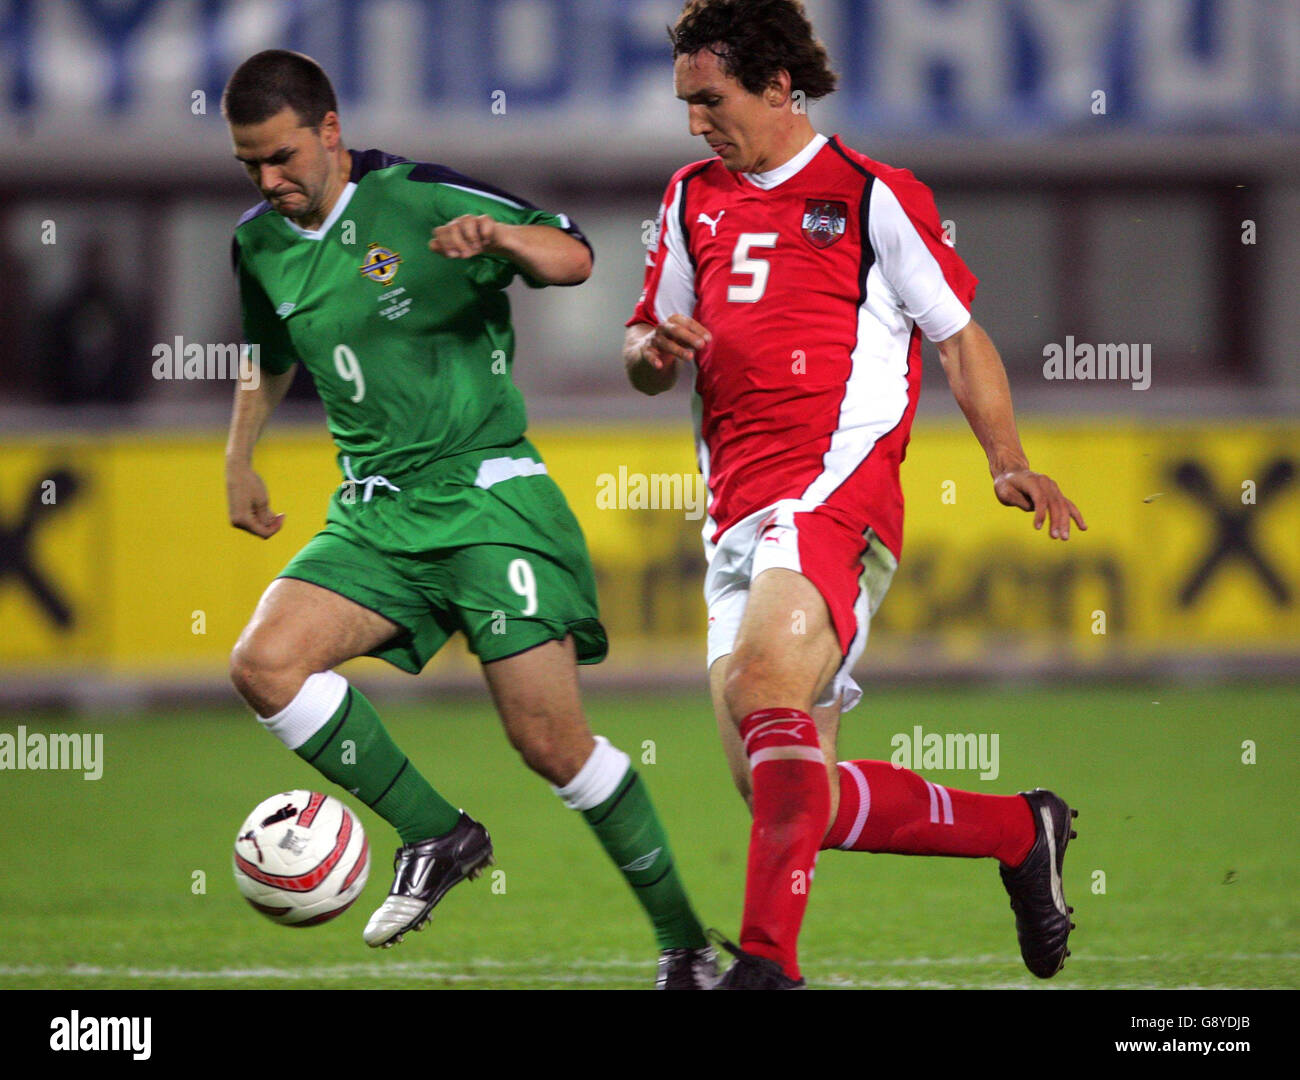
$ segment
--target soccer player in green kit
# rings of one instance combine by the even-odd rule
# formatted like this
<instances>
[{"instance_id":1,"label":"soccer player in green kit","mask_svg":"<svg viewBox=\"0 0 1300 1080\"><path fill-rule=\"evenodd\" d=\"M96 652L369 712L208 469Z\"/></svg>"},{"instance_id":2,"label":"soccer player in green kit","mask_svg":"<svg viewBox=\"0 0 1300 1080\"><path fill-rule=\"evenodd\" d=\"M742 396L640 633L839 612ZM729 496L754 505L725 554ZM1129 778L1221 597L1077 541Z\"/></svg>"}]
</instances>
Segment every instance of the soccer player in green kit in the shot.
<instances>
[{"instance_id":1,"label":"soccer player in green kit","mask_svg":"<svg viewBox=\"0 0 1300 1080\"><path fill-rule=\"evenodd\" d=\"M658 987L703 990L716 975L716 960L678 878L663 828L627 755L590 731L580 705L575 664L600 662L607 650L590 562L578 524L525 433L524 401L509 376L514 340L505 288L519 274L529 286L581 284L591 272L591 248L573 222L448 168L343 146L335 96L322 68L301 54L272 49L249 58L232 76L221 102L239 161L266 200L240 218L232 244L246 340L259 346L260 382L237 389L225 461L230 523L266 539L282 525L252 464L253 446L300 364L307 364L326 409L343 479L329 506L326 524L269 586L232 652L231 679L266 727L305 760L389 821L400 834L392 890L363 931L368 945L388 947L425 925L443 894L492 860L486 828L444 799L394 744L369 701L332 668L347 659L372 654L414 674L459 629L479 659L507 736L529 767L548 780L566 805L581 812L649 915L660 948Z\"/></svg>"}]
</instances>

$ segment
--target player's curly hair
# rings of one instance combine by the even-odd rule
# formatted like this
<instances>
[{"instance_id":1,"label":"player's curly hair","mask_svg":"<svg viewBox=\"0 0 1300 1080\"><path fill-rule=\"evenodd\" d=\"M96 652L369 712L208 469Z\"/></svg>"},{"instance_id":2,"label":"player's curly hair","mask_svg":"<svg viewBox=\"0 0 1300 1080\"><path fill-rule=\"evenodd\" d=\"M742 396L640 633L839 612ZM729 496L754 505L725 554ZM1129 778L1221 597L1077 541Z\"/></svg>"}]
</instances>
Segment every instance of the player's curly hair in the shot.
<instances>
[{"instance_id":1,"label":"player's curly hair","mask_svg":"<svg viewBox=\"0 0 1300 1080\"><path fill-rule=\"evenodd\" d=\"M230 124L240 125L259 124L287 107L294 109L302 126L318 129L327 112L338 110L336 96L329 79L318 63L303 54L286 50L273 49L260 52L243 62L231 77L223 93L221 105L223 115Z\"/></svg>"},{"instance_id":2,"label":"player's curly hair","mask_svg":"<svg viewBox=\"0 0 1300 1080\"><path fill-rule=\"evenodd\" d=\"M825 47L816 37L800 0L688 0L675 26L668 30L675 58L708 49L718 56L724 71L754 95L762 92L781 69L789 73L793 90L802 91L810 101L821 98L836 90L837 76L831 68Z\"/></svg>"}]
</instances>

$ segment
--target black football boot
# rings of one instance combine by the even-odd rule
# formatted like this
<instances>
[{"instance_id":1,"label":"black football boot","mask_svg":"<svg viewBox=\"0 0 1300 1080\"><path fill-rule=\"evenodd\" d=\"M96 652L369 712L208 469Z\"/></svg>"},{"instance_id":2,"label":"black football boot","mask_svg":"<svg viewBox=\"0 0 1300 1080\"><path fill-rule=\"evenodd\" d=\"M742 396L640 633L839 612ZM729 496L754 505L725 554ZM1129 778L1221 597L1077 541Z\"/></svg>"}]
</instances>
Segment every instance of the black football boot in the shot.
<instances>
[{"instance_id":1,"label":"black football boot","mask_svg":"<svg viewBox=\"0 0 1300 1080\"><path fill-rule=\"evenodd\" d=\"M462 811L457 826L449 834L398 847L394 861L395 879L389 894L383 903L372 915L363 933L364 941L372 947L389 947L400 942L406 932L421 930L428 923L432 909L451 888L463 880L477 878L492 861L492 844L487 830Z\"/></svg>"},{"instance_id":2,"label":"black football boot","mask_svg":"<svg viewBox=\"0 0 1300 1080\"><path fill-rule=\"evenodd\" d=\"M1035 821L1036 835L1035 842L1021 865L1015 868L1000 867L1001 879L1010 897L1010 905L1015 914L1016 928L1023 960L1030 971L1040 978L1050 978L1059 971L1070 953L1066 943L1074 924L1070 918L1073 908L1066 905L1062 883L1062 867L1068 841L1077 835L1070 825L1077 814L1057 795L1043 788L1020 793L1028 802Z\"/></svg>"}]
</instances>

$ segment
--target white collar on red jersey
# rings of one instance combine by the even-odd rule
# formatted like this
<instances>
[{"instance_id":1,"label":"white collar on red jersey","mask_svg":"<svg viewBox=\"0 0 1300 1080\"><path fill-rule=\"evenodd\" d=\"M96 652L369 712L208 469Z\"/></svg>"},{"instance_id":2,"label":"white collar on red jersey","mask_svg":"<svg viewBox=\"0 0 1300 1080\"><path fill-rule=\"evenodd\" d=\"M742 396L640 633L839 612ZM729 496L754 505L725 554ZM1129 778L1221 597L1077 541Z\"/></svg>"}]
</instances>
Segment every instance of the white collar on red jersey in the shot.
<instances>
[{"instance_id":1,"label":"white collar on red jersey","mask_svg":"<svg viewBox=\"0 0 1300 1080\"><path fill-rule=\"evenodd\" d=\"M763 173L741 173L746 180L763 190L768 190L777 186L795 175L810 162L828 141L827 137L818 132L805 148L782 165Z\"/></svg>"}]
</instances>

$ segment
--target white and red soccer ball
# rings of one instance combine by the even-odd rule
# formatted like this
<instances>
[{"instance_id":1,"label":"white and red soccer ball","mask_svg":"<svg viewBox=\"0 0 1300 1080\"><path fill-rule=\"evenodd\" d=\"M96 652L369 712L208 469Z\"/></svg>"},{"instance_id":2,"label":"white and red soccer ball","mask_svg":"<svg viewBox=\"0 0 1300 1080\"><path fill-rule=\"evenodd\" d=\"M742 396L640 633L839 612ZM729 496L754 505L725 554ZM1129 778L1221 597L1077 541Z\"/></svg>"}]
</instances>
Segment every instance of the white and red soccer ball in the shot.
<instances>
[{"instance_id":1,"label":"white and red soccer ball","mask_svg":"<svg viewBox=\"0 0 1300 1080\"><path fill-rule=\"evenodd\" d=\"M367 880L369 868L369 844L358 817L338 799L316 792L296 790L275 795L259 804L244 821L234 843L234 876L240 892L253 907L276 923L299 927L318 925L344 912L359 896Z\"/></svg>"}]
</instances>

